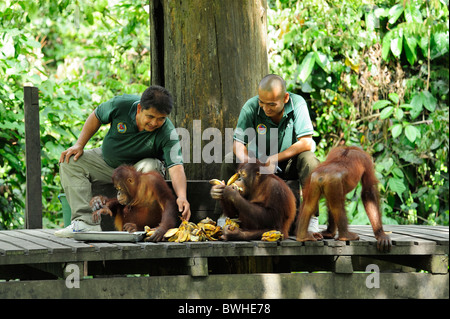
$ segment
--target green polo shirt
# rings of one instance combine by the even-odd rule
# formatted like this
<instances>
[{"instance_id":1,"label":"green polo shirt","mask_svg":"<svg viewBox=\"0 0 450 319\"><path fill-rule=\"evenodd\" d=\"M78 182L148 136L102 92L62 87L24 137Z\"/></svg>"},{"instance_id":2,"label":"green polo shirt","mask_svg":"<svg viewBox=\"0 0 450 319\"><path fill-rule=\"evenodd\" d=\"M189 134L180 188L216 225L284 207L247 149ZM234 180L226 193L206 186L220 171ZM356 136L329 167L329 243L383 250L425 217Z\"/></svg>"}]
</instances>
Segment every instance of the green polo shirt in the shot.
<instances>
[{"instance_id":1,"label":"green polo shirt","mask_svg":"<svg viewBox=\"0 0 450 319\"><path fill-rule=\"evenodd\" d=\"M140 96L136 95L126 95L117 96L110 100L99 105L94 111L96 116L102 124L111 124L110 128L102 144L102 151L105 162L112 167L116 168L122 164L127 164L132 165L145 158L156 158L162 161L167 168L182 163L181 147L174 126L168 117L162 126L153 132L144 131L139 131L137 125L136 120L137 106L140 100Z\"/></svg>"},{"instance_id":2,"label":"green polo shirt","mask_svg":"<svg viewBox=\"0 0 450 319\"><path fill-rule=\"evenodd\" d=\"M300 95L289 93L290 97L288 102L285 105L285 110L282 119L278 125L273 122L264 112L258 103L258 96L253 97L246 102L241 110L234 135L234 139L244 144L259 158L263 158L284 151L297 141L300 137L314 134L313 126L309 114L306 102Z\"/></svg>"}]
</instances>

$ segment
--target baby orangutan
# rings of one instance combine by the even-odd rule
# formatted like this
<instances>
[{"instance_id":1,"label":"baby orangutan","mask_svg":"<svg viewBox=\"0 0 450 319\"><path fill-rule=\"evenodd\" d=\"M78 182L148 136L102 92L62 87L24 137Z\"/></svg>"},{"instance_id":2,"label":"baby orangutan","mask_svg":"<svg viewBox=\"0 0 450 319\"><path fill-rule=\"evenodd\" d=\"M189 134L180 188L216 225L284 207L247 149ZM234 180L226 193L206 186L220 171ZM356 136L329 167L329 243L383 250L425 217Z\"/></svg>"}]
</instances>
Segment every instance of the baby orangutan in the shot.
<instances>
[{"instance_id":1,"label":"baby orangutan","mask_svg":"<svg viewBox=\"0 0 450 319\"><path fill-rule=\"evenodd\" d=\"M144 230L144 226L157 227L156 232L148 239L152 241L159 241L163 239L163 236L168 229L175 227L179 214L176 205L175 197L167 184L160 174L156 172L140 173L132 166L121 165L115 170L112 177L114 185L117 190L117 198L108 199L103 196L97 196L92 198L90 204L93 211L93 218L94 222L98 222L101 214L112 216L114 220L115 229L121 231L123 230L131 232Z\"/></svg>"}]
</instances>

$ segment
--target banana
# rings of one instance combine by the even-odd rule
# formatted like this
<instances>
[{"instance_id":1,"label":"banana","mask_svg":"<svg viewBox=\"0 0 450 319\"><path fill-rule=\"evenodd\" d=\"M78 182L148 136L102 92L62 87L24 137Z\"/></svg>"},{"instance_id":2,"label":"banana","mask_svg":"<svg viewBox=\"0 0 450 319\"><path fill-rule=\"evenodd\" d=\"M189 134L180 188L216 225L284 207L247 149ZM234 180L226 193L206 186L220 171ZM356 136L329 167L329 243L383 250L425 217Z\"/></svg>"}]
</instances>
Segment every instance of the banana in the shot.
<instances>
[{"instance_id":1,"label":"banana","mask_svg":"<svg viewBox=\"0 0 450 319\"><path fill-rule=\"evenodd\" d=\"M210 218L208 217L207 217L203 219L198 223L201 224L209 224L216 225L216 222Z\"/></svg>"},{"instance_id":2,"label":"banana","mask_svg":"<svg viewBox=\"0 0 450 319\"><path fill-rule=\"evenodd\" d=\"M202 229L205 231L215 231L216 226L209 224L203 224Z\"/></svg>"},{"instance_id":3,"label":"banana","mask_svg":"<svg viewBox=\"0 0 450 319\"><path fill-rule=\"evenodd\" d=\"M164 238L168 238L172 237L178 232L179 228L173 228L169 229L164 235Z\"/></svg>"},{"instance_id":4,"label":"banana","mask_svg":"<svg viewBox=\"0 0 450 319\"><path fill-rule=\"evenodd\" d=\"M190 237L190 232L186 230L183 230L182 234L181 234L176 241L177 242L181 243L187 241L189 241Z\"/></svg>"},{"instance_id":5,"label":"banana","mask_svg":"<svg viewBox=\"0 0 450 319\"><path fill-rule=\"evenodd\" d=\"M240 175L241 174L237 173L235 174L228 180L226 185L230 185L234 183L240 176Z\"/></svg>"},{"instance_id":6,"label":"banana","mask_svg":"<svg viewBox=\"0 0 450 319\"><path fill-rule=\"evenodd\" d=\"M157 228L151 228L148 226L144 226L144 230L146 233L146 237L150 237L151 236L155 233L156 229Z\"/></svg>"},{"instance_id":7,"label":"banana","mask_svg":"<svg viewBox=\"0 0 450 319\"><path fill-rule=\"evenodd\" d=\"M205 241L209 240L214 241L220 240L219 239L222 234L222 228L216 225L216 222L208 217L207 217L196 224L182 219L181 218L181 223L178 228L172 228L167 231L164 235L165 240L169 242L174 242L181 243L190 241L193 242ZM147 237L149 237L155 232L156 228L150 228L149 226L145 226L145 230L147 234ZM232 224L238 226L236 222L240 222L236 219L232 219L234 220L228 218L228 224Z\"/></svg>"},{"instance_id":8,"label":"banana","mask_svg":"<svg viewBox=\"0 0 450 319\"><path fill-rule=\"evenodd\" d=\"M211 179L209 182L210 184L215 185L225 185L224 181L221 181L217 179Z\"/></svg>"},{"instance_id":9,"label":"banana","mask_svg":"<svg viewBox=\"0 0 450 319\"><path fill-rule=\"evenodd\" d=\"M239 228L239 223L241 222L237 219L231 219L227 217L225 223L226 227L228 225L230 230L234 230L235 228Z\"/></svg>"},{"instance_id":10,"label":"banana","mask_svg":"<svg viewBox=\"0 0 450 319\"><path fill-rule=\"evenodd\" d=\"M269 231L262 234L262 236L261 240L264 241L274 241L283 240L283 235L280 231L274 230L270 231Z\"/></svg>"}]
</instances>

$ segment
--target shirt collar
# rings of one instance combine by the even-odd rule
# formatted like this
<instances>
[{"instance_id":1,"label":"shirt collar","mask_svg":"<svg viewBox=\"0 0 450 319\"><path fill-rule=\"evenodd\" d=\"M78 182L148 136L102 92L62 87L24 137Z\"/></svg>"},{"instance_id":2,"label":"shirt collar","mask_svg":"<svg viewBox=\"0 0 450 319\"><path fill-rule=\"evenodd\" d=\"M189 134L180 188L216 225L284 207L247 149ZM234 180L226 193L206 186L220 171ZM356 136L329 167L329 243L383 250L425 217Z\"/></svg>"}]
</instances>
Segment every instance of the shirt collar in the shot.
<instances>
[{"instance_id":1,"label":"shirt collar","mask_svg":"<svg viewBox=\"0 0 450 319\"><path fill-rule=\"evenodd\" d=\"M133 103L131 108L130 109L129 113L130 121L135 128L137 129L136 117L137 113L137 106L139 103L139 101L137 101Z\"/></svg>"}]
</instances>

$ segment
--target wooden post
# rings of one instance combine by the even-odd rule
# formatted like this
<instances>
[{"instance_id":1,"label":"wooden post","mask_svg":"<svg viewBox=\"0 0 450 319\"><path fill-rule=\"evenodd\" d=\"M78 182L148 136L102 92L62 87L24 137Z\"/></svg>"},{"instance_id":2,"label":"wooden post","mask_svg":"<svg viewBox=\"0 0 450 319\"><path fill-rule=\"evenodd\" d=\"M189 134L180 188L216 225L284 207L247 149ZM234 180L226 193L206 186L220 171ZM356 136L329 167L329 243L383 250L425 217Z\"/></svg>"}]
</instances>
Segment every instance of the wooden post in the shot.
<instances>
[{"instance_id":1,"label":"wooden post","mask_svg":"<svg viewBox=\"0 0 450 319\"><path fill-rule=\"evenodd\" d=\"M39 102L38 87L24 87L24 107L25 129L25 135L26 175L26 195L25 218L25 226L27 229L42 228L42 196L41 173L41 156L40 135L39 112Z\"/></svg>"},{"instance_id":2,"label":"wooden post","mask_svg":"<svg viewBox=\"0 0 450 319\"><path fill-rule=\"evenodd\" d=\"M183 154L188 155L185 159L184 168L189 179L194 180L208 180L217 176L222 161L227 152L231 152L232 142L232 131L235 127L241 108L248 99L256 95L259 82L269 71L267 49L267 0L217 0L175 1L149 0L150 10L151 83L165 86L172 93L174 100L174 108L169 116L176 127L186 129L190 136L182 135ZM219 142L223 149L213 147L213 154L221 159L215 158L213 162L205 162L202 156L205 147L210 142ZM218 135L202 135L209 128L221 133L221 143Z\"/></svg>"}]
</instances>

